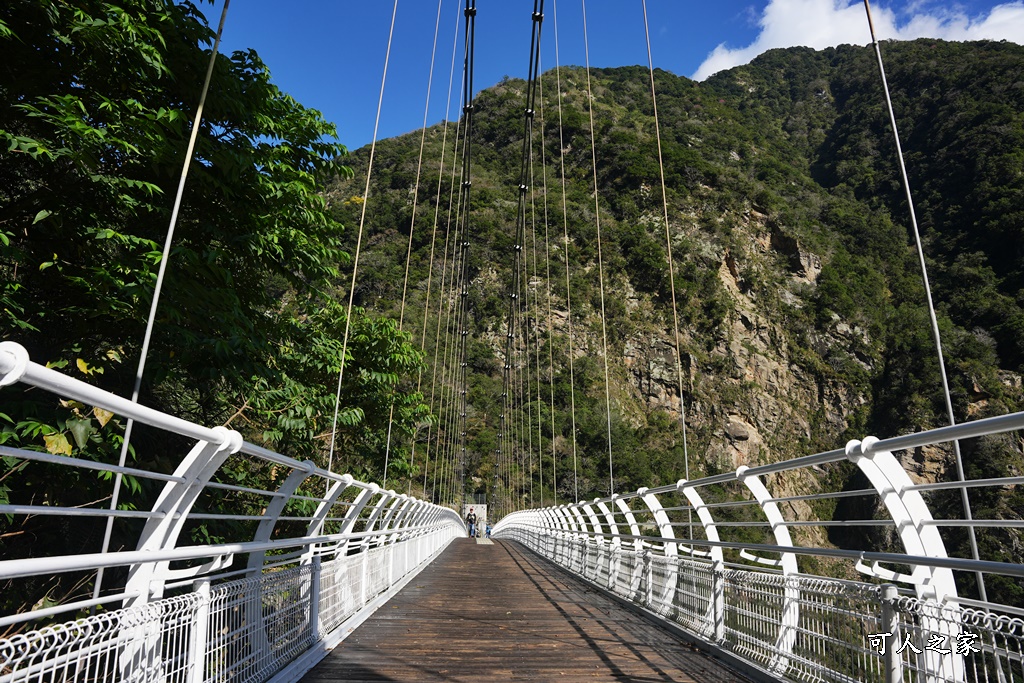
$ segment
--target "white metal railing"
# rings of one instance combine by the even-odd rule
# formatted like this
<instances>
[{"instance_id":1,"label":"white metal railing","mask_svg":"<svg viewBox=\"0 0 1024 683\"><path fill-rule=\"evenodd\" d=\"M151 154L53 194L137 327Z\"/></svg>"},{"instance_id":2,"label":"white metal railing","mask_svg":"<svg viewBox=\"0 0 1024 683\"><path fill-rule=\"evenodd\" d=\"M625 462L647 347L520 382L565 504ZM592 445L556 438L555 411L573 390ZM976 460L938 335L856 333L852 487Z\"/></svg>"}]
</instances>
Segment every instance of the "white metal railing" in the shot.
<instances>
[{"instance_id":1,"label":"white metal railing","mask_svg":"<svg viewBox=\"0 0 1024 683\"><path fill-rule=\"evenodd\" d=\"M1024 604L1012 598L1024 579L1021 547L1010 542L1000 551L1013 556L970 559L949 556L940 527L1021 528L1020 509L1001 519L935 519L924 495L951 488L988 489L996 496L1024 483L1020 476L915 485L892 452L1024 428L1024 412L879 441L872 436L837 450L650 489L573 504L512 513L494 525L494 537L515 540L601 588L679 626L705 643L740 659L765 678L801 681L904 683L1024 683ZM822 464L849 460L865 475L870 487L854 491L827 491L798 495L773 495L768 489L785 483L779 474L790 472L787 488L799 480L820 488ZM890 544L903 550L841 548L826 542L823 530L841 526L887 529ZM957 586L969 585L978 572L1000 577L1009 605L964 598ZM866 519L817 518L809 502L861 497ZM798 519L793 504L804 504ZM802 468L810 475L796 480ZM868 580L853 580L859 572ZM817 575L826 569L833 577Z\"/></svg>"},{"instance_id":2,"label":"white metal railing","mask_svg":"<svg viewBox=\"0 0 1024 683\"><path fill-rule=\"evenodd\" d=\"M17 462L124 474L158 483L148 509L120 510L49 506L33 500L18 501L15 489L10 504L0 505L0 516L25 519L109 518L141 527L134 550L69 555L58 548L40 548L34 557L0 560L0 580L7 590L16 591L38 578L60 573L92 577L99 568L119 568L120 574L108 574L101 595L20 614L0 615L0 629L16 633L0 640L0 683L39 681L117 681L182 683L291 681L308 669L361 620L466 530L457 512L316 467L243 441L240 433L221 427L206 428L136 404L32 362L24 348L8 341L0 344L0 386L20 382L127 417L195 443L171 473L0 446L0 456ZM187 532L209 523L237 537L202 545L187 543ZM219 472L241 468L267 472L259 482L240 485L219 477ZM111 485L96 478L96 487Z\"/></svg>"}]
</instances>

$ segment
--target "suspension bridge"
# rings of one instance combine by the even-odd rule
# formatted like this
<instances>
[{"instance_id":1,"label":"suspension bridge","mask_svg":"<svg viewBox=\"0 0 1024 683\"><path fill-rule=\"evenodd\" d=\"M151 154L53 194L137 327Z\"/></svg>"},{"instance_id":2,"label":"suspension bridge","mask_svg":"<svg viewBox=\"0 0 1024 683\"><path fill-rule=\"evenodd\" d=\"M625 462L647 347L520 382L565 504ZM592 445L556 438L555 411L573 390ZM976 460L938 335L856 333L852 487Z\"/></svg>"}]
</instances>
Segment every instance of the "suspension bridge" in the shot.
<instances>
[{"instance_id":1,"label":"suspension bridge","mask_svg":"<svg viewBox=\"0 0 1024 683\"><path fill-rule=\"evenodd\" d=\"M942 531L1024 527L1020 520L980 516L969 504L970 491L1001 491L1024 484L1019 474L972 480L916 484L895 453L958 444L1024 429L1024 412L955 424L935 429L879 439L869 434L826 452L690 479L688 461L674 484L616 492L609 426L609 492L595 500L503 511L490 538L469 538L460 511L332 471L334 442L326 468L250 443L237 430L193 423L139 404L145 350L132 398L120 397L34 361L25 347L11 340L0 342L0 386L22 386L129 419L122 457L116 464L0 445L5 462L101 474L94 482L115 481L111 506L55 507L38 501L0 505L0 515L53 521L87 517L107 525L107 538L95 553L66 554L60 547L35 547L31 556L0 560L0 579L11 591L47 575L86 575L95 587L92 597L0 616L0 683L39 681L237 682L451 680L868 681L882 683L1024 683L1024 609L987 600L985 581L1024 581L1024 565L984 555L975 543L971 558L950 555ZM452 250L452 370L451 454L466 453L466 252L470 246L466 227ZM460 206L463 227L470 224L473 0L466 0ZM187 444L170 472L130 466L125 459L133 423L155 431L166 444ZM800 473L815 481L824 465L848 461L863 475L864 488L796 493L780 490L781 474ZM896 551L838 549L812 531L844 526L877 527L891 535ZM504 375L507 414L512 414L516 321L521 319L521 250L517 247L510 291ZM530 184L534 89L527 96L516 242L523 245ZM814 502L854 498L878 513L869 519L816 518ZM117 492L125 481L151 481L160 491L149 510L118 507ZM960 496L964 515L953 519L929 507L930 495L944 490ZM534 2L529 84L537 83L543 2ZM232 482L226 473L241 470L269 471L266 489ZM135 532L135 548L108 548L113 524ZM502 449L512 452L515 425L503 423ZM754 528L771 542L753 541L739 532ZM977 586L978 598L962 595L964 585Z\"/></svg>"}]
</instances>

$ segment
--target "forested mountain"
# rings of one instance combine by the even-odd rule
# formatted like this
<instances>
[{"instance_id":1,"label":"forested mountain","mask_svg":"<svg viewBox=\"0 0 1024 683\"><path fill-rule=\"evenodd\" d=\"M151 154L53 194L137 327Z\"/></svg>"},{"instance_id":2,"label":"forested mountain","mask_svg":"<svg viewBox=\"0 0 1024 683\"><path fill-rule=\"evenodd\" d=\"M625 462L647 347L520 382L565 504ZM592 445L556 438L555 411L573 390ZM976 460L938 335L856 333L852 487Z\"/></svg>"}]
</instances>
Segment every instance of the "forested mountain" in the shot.
<instances>
[{"instance_id":1,"label":"forested mountain","mask_svg":"<svg viewBox=\"0 0 1024 683\"><path fill-rule=\"evenodd\" d=\"M427 129L423 177L415 190L420 132L379 142L368 202L337 439L337 469L382 481L388 457L388 485L454 503L463 491L486 495L499 510L608 493L608 451L612 453L616 492L672 482L685 473L657 144L646 68L593 69L593 100L580 67L546 73L535 123L518 352L507 362L523 370L509 422L521 425L515 452L497 455L523 132L524 81L508 78L476 98L469 234L467 460L460 463L436 445L454 432L434 357L444 356L444 321L453 292L437 289L450 271L459 180L453 123ZM679 337L691 477L841 446L847 439L927 428L946 422L923 294L873 55L863 47L776 50L700 84L659 70L655 75L681 330ZM25 0L0 6L0 338L25 344L33 359L125 396L130 394L167 221L213 36L193 5L163 0L53 2ZM219 56L179 221L142 392L143 403L202 423L229 423L251 440L326 466L368 149L347 156L332 125L276 88L256 53ZM884 46L943 331L958 420L1024 408L1024 263L1019 240L1024 214L1024 48L1008 43L945 43L931 40ZM0 444L107 462L116 462L124 422L102 411L15 386L0 388ZM40 502L59 507L106 505L110 485L48 465L5 457L0 468L0 503ZM77 518L56 532L38 519L0 515L0 557L23 557L52 546L66 552L96 552L103 532L100 523ZM1020 440L1009 435L963 444L969 477L1024 471ZM139 466L170 473L189 447L138 430L131 458ZM8 612L85 591L89 577L56 578L23 594L0 591ZM850 467L836 465L816 480L779 478L772 490L805 493L827 486L860 487ZM901 453L916 477L951 478L950 452ZM971 499L981 516L1012 518L1024 508L1020 491ZM287 473L239 466L221 473L228 483L273 490ZM1010 557L1021 544L1011 530L981 533L984 555ZM128 478L121 507L148 510L160 487ZM608 440L599 269L604 272L611 414ZM861 516L872 511L792 504L792 516ZM193 542L245 534L212 522L187 530ZM818 541L854 547L886 545L887 538L836 534ZM113 548L138 538L137 520L115 524ZM403 277L412 224L411 275L401 331ZM934 496L934 509L960 516L957 499ZM596 193L591 164L590 101L596 129Z\"/></svg>"},{"instance_id":2,"label":"forested mountain","mask_svg":"<svg viewBox=\"0 0 1024 683\"><path fill-rule=\"evenodd\" d=\"M869 434L884 436L942 425L946 418L923 286L874 53L870 48L843 46L822 51L800 48L777 50L699 83L658 70L655 76L679 311L691 477L833 448ZM530 215L525 241L525 345L513 362L530 368L515 419L533 425L511 474L496 459L521 157L526 83L510 77L476 97L469 260L471 336L469 345L468 490L534 502L574 499L565 262L570 262L579 498L609 493L595 208L585 70L565 68L544 74L534 127ZM953 43L921 40L882 45L937 305L958 421L1021 409L1024 193L1024 47L1004 42ZM648 70L632 67L592 70L597 189L605 279L612 408L611 439L617 491L669 483L683 476L683 456L658 158ZM434 307L444 260L445 228L455 228L458 173L451 175L456 123L428 128L415 217L412 208L420 132L378 143L358 293L361 303L378 314L397 316L410 226L414 224L406 329L421 335L428 274ZM1019 438L995 437L963 445L968 477L1024 470ZM335 183L327 197L341 223L357 224L367 151L353 154L354 178ZM908 468L925 481L955 477L951 450L900 454ZM973 502L976 507L1015 517L1024 507L1019 491ZM850 468L841 465L822 472L831 485L860 486ZM817 491L820 481L782 481L787 491ZM428 366L432 364L436 310L426 324ZM1009 548L1009 532L992 531L981 542ZM560 163L565 161L567 243L564 239ZM961 516L958 500L933 498L937 508ZM871 515L848 504L816 514ZM531 484L514 483L519 467L533 471ZM439 231L432 270L428 268L434 225ZM438 180L442 141L446 142L445 170ZM836 533L837 544L865 542Z\"/></svg>"}]
</instances>

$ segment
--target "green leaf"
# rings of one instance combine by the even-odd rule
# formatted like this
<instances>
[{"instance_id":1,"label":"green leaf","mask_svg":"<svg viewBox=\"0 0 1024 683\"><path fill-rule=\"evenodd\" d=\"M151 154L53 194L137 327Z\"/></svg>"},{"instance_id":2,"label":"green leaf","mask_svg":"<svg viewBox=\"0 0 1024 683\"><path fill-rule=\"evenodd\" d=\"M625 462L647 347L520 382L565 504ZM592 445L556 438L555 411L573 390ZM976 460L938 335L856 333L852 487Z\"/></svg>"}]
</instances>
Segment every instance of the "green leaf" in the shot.
<instances>
[{"instance_id":1,"label":"green leaf","mask_svg":"<svg viewBox=\"0 0 1024 683\"><path fill-rule=\"evenodd\" d=\"M44 209L38 212L33 220L32 225L34 225L45 219L51 215L53 215L51 211Z\"/></svg>"},{"instance_id":2,"label":"green leaf","mask_svg":"<svg viewBox=\"0 0 1024 683\"><path fill-rule=\"evenodd\" d=\"M75 442L79 449L84 449L88 442L89 437L97 431L89 418L83 418L77 419L73 418L67 420L67 426L74 438Z\"/></svg>"}]
</instances>

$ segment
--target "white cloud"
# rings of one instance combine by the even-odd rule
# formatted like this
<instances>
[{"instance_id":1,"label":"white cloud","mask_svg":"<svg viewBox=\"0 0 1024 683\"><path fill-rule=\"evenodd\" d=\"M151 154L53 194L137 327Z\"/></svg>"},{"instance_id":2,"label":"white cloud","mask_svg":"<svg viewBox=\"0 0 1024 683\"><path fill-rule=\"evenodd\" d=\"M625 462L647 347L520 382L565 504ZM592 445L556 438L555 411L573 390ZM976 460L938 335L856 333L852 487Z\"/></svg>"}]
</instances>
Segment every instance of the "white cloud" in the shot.
<instances>
[{"instance_id":1,"label":"white cloud","mask_svg":"<svg viewBox=\"0 0 1024 683\"><path fill-rule=\"evenodd\" d=\"M694 80L702 80L716 72L749 62L758 55L772 48L803 46L819 49L844 44L869 44L870 38L863 2L846 0L769 0L759 20L760 32L754 42L745 47L731 48L721 43L708 56L693 75ZM992 8L988 14L972 17L956 9L935 9L929 12L923 3L916 2L906 9L907 18L899 22L894 11L890 7L872 6L872 15L878 39L906 40L923 37L951 40L1007 40L1018 42L1024 41L1024 0L1016 0Z\"/></svg>"}]
</instances>

